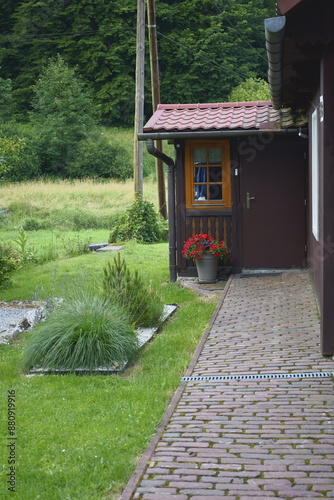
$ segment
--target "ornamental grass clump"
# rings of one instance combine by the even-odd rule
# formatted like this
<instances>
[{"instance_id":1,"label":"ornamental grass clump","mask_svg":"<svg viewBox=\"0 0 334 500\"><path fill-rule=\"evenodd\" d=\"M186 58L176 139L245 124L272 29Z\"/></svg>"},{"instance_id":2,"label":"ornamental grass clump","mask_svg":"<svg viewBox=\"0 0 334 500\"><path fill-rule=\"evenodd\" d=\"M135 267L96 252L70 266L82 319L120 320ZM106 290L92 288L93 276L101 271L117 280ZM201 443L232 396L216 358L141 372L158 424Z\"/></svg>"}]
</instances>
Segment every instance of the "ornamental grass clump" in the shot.
<instances>
[{"instance_id":1,"label":"ornamental grass clump","mask_svg":"<svg viewBox=\"0 0 334 500\"><path fill-rule=\"evenodd\" d=\"M96 295L83 291L77 293L74 297L67 299L53 311L47 321L40 325L27 341L25 346L22 365L24 371L29 371L32 367L37 368L59 370L63 369L70 370L82 369L93 370L100 367L109 367L115 364L122 365L134 358L138 348L138 340L133 328L130 324L126 313L119 307L113 306L104 299Z\"/></svg>"},{"instance_id":2,"label":"ornamental grass clump","mask_svg":"<svg viewBox=\"0 0 334 500\"><path fill-rule=\"evenodd\" d=\"M197 234L189 238L185 243L182 250L182 256L187 259L201 259L204 254L211 254L219 258L224 260L224 263L232 258L231 252L224 241L220 241L216 240L212 237L207 234Z\"/></svg>"},{"instance_id":3,"label":"ornamental grass clump","mask_svg":"<svg viewBox=\"0 0 334 500\"><path fill-rule=\"evenodd\" d=\"M157 326L163 313L164 305L158 293L150 286L146 286L143 280L136 269L134 273L131 273L126 264L125 260L120 258L120 254L114 258L113 263L104 268L103 283L103 290L106 297L112 304L117 304L126 309L132 323L137 327L148 327Z\"/></svg>"}]
</instances>

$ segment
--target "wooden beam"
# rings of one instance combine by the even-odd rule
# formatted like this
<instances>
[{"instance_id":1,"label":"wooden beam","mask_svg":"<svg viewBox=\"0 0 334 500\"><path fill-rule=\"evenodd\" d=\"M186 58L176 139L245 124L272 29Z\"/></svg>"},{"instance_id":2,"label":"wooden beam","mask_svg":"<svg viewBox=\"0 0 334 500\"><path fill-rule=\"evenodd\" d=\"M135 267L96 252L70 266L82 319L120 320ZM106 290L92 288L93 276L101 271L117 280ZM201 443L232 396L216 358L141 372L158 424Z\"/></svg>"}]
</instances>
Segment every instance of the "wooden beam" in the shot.
<instances>
[{"instance_id":1,"label":"wooden beam","mask_svg":"<svg viewBox=\"0 0 334 500\"><path fill-rule=\"evenodd\" d=\"M152 91L152 103L153 113L155 112L160 101L160 85L159 72L158 53L157 44L156 23L155 4L155 0L147 0L148 7L147 11L148 21L148 28L150 52L151 83ZM165 219L167 219L166 197L165 188L164 169L162 160L156 157L156 166L158 189L159 209L161 216ZM157 140L154 145L158 150L162 151L162 140Z\"/></svg>"},{"instance_id":2,"label":"wooden beam","mask_svg":"<svg viewBox=\"0 0 334 500\"><path fill-rule=\"evenodd\" d=\"M134 132L134 186L135 196L141 196L143 193L143 143L137 139L138 133L142 133L143 128L144 106L144 68L145 46L145 0L137 0L137 30L136 53L136 74L135 79L136 83L135 96L135 109Z\"/></svg>"}]
</instances>

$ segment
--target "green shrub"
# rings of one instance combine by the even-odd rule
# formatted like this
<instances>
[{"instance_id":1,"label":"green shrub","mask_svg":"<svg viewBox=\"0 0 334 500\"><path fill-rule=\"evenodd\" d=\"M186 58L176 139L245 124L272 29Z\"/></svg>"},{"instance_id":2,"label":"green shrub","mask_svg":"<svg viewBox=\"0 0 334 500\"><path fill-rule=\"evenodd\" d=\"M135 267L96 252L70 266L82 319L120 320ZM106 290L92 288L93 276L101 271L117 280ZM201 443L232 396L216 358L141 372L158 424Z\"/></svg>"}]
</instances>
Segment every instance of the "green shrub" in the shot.
<instances>
[{"instance_id":1,"label":"green shrub","mask_svg":"<svg viewBox=\"0 0 334 500\"><path fill-rule=\"evenodd\" d=\"M33 218L29 218L25 219L25 220L22 227L24 231L34 231L42 229L45 229L45 225L41 220L31 217Z\"/></svg>"},{"instance_id":2,"label":"green shrub","mask_svg":"<svg viewBox=\"0 0 334 500\"><path fill-rule=\"evenodd\" d=\"M130 205L125 214L121 214L115 218L109 237L109 242L113 242L131 240L135 240L141 243L152 243L160 241L164 239L161 232L159 215L157 213L153 204L139 197Z\"/></svg>"},{"instance_id":3,"label":"green shrub","mask_svg":"<svg viewBox=\"0 0 334 500\"><path fill-rule=\"evenodd\" d=\"M161 299L155 290L150 287L145 285L137 270L132 275L127 267L125 260L120 258L120 254L114 258L113 264L108 263L107 267L103 271L103 289L105 295L111 303L116 303L125 308L130 318L131 322L137 326L149 327L157 325L163 313L163 304Z\"/></svg>"},{"instance_id":4,"label":"green shrub","mask_svg":"<svg viewBox=\"0 0 334 500\"><path fill-rule=\"evenodd\" d=\"M90 137L80 142L76 157L66 166L66 176L72 178L91 178L95 177L102 178L110 178L122 180L133 177L133 169L128 152L125 148L118 145L112 145L100 134L95 134Z\"/></svg>"},{"instance_id":5,"label":"green shrub","mask_svg":"<svg viewBox=\"0 0 334 500\"><path fill-rule=\"evenodd\" d=\"M28 138L24 137L17 138L15 137L10 138L2 137L0 139L0 179L3 181L19 181L32 179L39 176L41 173L41 162L36 147Z\"/></svg>"},{"instance_id":6,"label":"green shrub","mask_svg":"<svg viewBox=\"0 0 334 500\"><path fill-rule=\"evenodd\" d=\"M12 246L8 244L1 244L0 247L0 288L3 288L9 285L11 281L11 276L14 271L20 266L20 259L18 254Z\"/></svg>"},{"instance_id":7,"label":"green shrub","mask_svg":"<svg viewBox=\"0 0 334 500\"><path fill-rule=\"evenodd\" d=\"M25 232L22 228L19 232L16 240L13 241L16 243L16 249L21 265L25 265L37 262L37 252L36 248L31 245Z\"/></svg>"},{"instance_id":8,"label":"green shrub","mask_svg":"<svg viewBox=\"0 0 334 500\"><path fill-rule=\"evenodd\" d=\"M133 329L129 324L126 314L118 307L113 306L105 300L96 295L82 291L71 298L67 299L53 311L45 323L41 323L25 344L22 364L23 370L27 371L33 367L47 369L64 369L73 370L84 368L91 370L101 367L110 367L115 363L122 365L127 361L133 359L138 349L138 341Z\"/></svg>"}]
</instances>

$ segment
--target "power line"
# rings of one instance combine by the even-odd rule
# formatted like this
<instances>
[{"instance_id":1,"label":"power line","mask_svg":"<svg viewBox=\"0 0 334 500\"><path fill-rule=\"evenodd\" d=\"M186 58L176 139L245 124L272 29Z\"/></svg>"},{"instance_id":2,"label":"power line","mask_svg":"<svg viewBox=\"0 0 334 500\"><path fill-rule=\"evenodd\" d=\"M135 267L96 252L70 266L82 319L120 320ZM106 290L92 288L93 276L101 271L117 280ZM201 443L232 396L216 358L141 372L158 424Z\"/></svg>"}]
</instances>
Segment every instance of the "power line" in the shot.
<instances>
[{"instance_id":1,"label":"power line","mask_svg":"<svg viewBox=\"0 0 334 500\"><path fill-rule=\"evenodd\" d=\"M110 32L107 30L89 30L81 32L70 32L50 33L27 35L21 38L16 38L9 34L5 35L11 38L7 39L4 39L4 36L0 37L0 42L10 43L17 42L23 42L30 41L36 39L44 40L51 39L55 40L61 38L65 37L78 36L91 36L95 34L103 33L105 34ZM185 45L186 44L181 43L158 31L157 30L157 34L162 37L175 44L182 47L186 51L195 55L205 61L238 77L242 81L248 78L247 76L241 74L236 71L209 58L199 53ZM135 28L128 27L130 28L122 28L128 30L135 31Z\"/></svg>"},{"instance_id":2,"label":"power line","mask_svg":"<svg viewBox=\"0 0 334 500\"><path fill-rule=\"evenodd\" d=\"M109 30L86 30L88 31L76 32L69 32L51 33L24 35L20 38L16 36L11 34L7 34L0 36L0 42L6 42L10 43L15 42L22 42L31 40L36 39L51 39L49 38L55 39L64 37L77 36L90 36L99 33L109 33ZM130 30L135 31L136 28L123 28L123 30Z\"/></svg>"},{"instance_id":3,"label":"power line","mask_svg":"<svg viewBox=\"0 0 334 500\"><path fill-rule=\"evenodd\" d=\"M241 38L251 49L257 53L257 55L267 63L268 63L267 59L264 57L262 55L255 47L251 45L248 41L242 34L238 29L237 27L233 25L233 24L227 16L225 12L220 9L217 3L215 3L215 6L219 13L221 14L225 14L224 18L225 18L232 28L238 33Z\"/></svg>"},{"instance_id":4,"label":"power line","mask_svg":"<svg viewBox=\"0 0 334 500\"><path fill-rule=\"evenodd\" d=\"M0 43L27 42L35 39L46 40L56 40L64 37L85 36L91 36L97 34L106 34L110 33L109 30L87 30L80 32L71 32L49 33L26 35L20 38L17 38L10 34L6 34L0 37ZM238 77L242 81L248 78L248 76L241 74L225 65L221 64L190 48L183 43L181 43L166 35L158 31L156 33L174 44L179 46L188 52L215 66L228 72ZM236 27L231 23L226 16L227 21L229 22L233 29L235 29L242 38L250 47L257 52L260 57L267 62L255 48L244 39ZM122 28L125 30L135 31L136 27ZM214 4L221 14L222 13L217 4Z\"/></svg>"},{"instance_id":5,"label":"power line","mask_svg":"<svg viewBox=\"0 0 334 500\"><path fill-rule=\"evenodd\" d=\"M180 46L186 50L187 51L208 62L213 65L232 73L237 76L242 80L249 78L247 77L249 76L242 75L235 71L221 64L216 62L197 52L193 50L181 43L165 35L158 31L157 30L157 34L167 39L175 44Z\"/></svg>"}]
</instances>

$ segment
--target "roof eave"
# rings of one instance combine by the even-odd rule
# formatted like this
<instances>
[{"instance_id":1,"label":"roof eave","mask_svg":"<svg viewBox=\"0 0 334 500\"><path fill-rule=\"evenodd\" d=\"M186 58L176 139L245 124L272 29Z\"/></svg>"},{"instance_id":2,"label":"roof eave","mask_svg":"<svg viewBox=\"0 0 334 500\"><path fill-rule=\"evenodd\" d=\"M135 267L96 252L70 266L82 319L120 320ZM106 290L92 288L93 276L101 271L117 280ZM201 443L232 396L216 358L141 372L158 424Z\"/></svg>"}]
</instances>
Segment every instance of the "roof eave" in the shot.
<instances>
[{"instance_id":1,"label":"roof eave","mask_svg":"<svg viewBox=\"0 0 334 500\"><path fill-rule=\"evenodd\" d=\"M277 6L279 10L282 14L284 14L289 11L302 1L303 0L277 0Z\"/></svg>"},{"instance_id":2,"label":"roof eave","mask_svg":"<svg viewBox=\"0 0 334 500\"><path fill-rule=\"evenodd\" d=\"M205 131L201 130L187 131L145 131L137 136L139 141L144 141L148 139L157 140L174 140L181 139L179 140L190 139L216 139L237 137L270 134L278 135L281 134L296 134L300 133L301 129L300 127L294 127L292 128L268 129L251 129L219 130L215 130Z\"/></svg>"}]
</instances>

